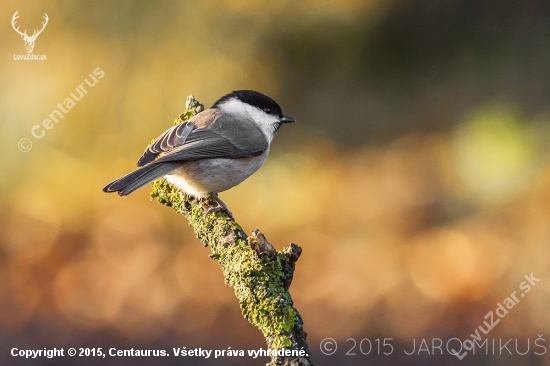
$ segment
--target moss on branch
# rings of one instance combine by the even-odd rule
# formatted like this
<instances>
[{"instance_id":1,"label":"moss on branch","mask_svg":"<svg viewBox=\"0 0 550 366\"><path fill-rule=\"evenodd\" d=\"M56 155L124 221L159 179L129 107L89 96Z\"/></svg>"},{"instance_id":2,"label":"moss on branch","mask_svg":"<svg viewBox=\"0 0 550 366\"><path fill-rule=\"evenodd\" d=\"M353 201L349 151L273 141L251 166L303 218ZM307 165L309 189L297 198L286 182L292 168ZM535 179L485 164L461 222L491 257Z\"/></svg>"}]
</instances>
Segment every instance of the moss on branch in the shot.
<instances>
[{"instance_id":1,"label":"moss on branch","mask_svg":"<svg viewBox=\"0 0 550 366\"><path fill-rule=\"evenodd\" d=\"M185 193L162 178L152 183L151 197L160 203L171 207L187 218L197 237L203 244L211 249L210 257L218 262L222 270L225 282L234 289L244 317L262 332L270 350L303 350L304 355L300 357L273 356L270 365L312 365L306 340L307 335L303 330L303 322L297 310L293 307L293 303L289 290L296 262L301 254L301 248L294 244L278 253L258 230L248 236L236 222L222 211L205 216L206 211L217 203L210 199L198 199ZM175 120L175 124L181 123L205 109L192 95L187 98L186 111Z\"/></svg>"}]
</instances>

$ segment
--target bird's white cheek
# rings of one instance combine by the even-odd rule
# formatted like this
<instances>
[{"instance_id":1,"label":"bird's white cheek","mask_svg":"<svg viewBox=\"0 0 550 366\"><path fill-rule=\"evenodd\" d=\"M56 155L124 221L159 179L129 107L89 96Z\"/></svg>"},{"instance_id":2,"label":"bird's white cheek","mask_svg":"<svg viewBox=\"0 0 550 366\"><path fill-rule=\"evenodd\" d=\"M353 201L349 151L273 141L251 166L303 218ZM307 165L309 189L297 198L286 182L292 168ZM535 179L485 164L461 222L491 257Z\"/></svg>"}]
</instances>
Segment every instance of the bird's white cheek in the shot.
<instances>
[{"instance_id":1,"label":"bird's white cheek","mask_svg":"<svg viewBox=\"0 0 550 366\"><path fill-rule=\"evenodd\" d=\"M276 127L279 122L279 117L268 114L257 108L234 99L233 99L225 103L220 107L227 113L232 114L238 118L252 118L266 137L270 144L276 131Z\"/></svg>"},{"instance_id":2,"label":"bird's white cheek","mask_svg":"<svg viewBox=\"0 0 550 366\"><path fill-rule=\"evenodd\" d=\"M265 114L261 114L256 116L255 120L260 129L266 137L269 143L272 141L276 132L278 123L278 119L275 117L269 116Z\"/></svg>"}]
</instances>

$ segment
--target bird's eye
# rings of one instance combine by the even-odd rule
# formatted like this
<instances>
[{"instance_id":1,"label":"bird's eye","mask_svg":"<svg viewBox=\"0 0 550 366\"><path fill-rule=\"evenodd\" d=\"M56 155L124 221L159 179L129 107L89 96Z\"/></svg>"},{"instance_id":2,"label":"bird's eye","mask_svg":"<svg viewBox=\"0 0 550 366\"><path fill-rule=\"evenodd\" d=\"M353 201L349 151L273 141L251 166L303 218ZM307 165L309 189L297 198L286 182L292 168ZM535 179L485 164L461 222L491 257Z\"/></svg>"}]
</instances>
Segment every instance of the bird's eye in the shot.
<instances>
[{"instance_id":1,"label":"bird's eye","mask_svg":"<svg viewBox=\"0 0 550 366\"><path fill-rule=\"evenodd\" d=\"M263 110L264 112L269 114L270 112L271 114L271 110L268 108L263 108Z\"/></svg>"}]
</instances>

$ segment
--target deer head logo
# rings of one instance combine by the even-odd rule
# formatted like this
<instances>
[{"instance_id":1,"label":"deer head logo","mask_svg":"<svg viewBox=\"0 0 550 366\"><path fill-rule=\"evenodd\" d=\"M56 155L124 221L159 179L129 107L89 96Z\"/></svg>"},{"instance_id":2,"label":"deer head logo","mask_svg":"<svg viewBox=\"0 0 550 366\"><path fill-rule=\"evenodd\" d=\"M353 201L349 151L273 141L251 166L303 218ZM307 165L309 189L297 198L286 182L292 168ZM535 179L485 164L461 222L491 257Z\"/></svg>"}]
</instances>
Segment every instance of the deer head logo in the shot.
<instances>
[{"instance_id":1,"label":"deer head logo","mask_svg":"<svg viewBox=\"0 0 550 366\"><path fill-rule=\"evenodd\" d=\"M33 34L29 37L26 33L26 29L24 32L19 31L19 27L16 27L16 20L19 16L18 15L18 11L16 11L12 18L11 24L14 30L19 34L20 34L25 43L25 47L28 53L31 54L34 48L35 42L38 36L44 29L47 24L49 19L46 12L44 16L45 21L42 24L42 29L38 30L34 30Z\"/></svg>"}]
</instances>

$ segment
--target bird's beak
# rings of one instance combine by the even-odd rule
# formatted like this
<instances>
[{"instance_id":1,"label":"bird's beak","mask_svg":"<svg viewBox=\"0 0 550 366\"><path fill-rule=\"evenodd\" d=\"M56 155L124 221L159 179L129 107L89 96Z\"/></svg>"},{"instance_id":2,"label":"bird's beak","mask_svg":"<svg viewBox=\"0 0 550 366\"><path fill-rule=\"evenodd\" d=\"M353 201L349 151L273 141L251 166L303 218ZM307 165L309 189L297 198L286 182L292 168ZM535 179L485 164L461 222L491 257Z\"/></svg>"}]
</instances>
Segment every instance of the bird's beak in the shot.
<instances>
[{"instance_id":1,"label":"bird's beak","mask_svg":"<svg viewBox=\"0 0 550 366\"><path fill-rule=\"evenodd\" d=\"M283 115L281 119L280 120L281 123L288 123L295 122L297 121L293 118L289 116Z\"/></svg>"}]
</instances>

